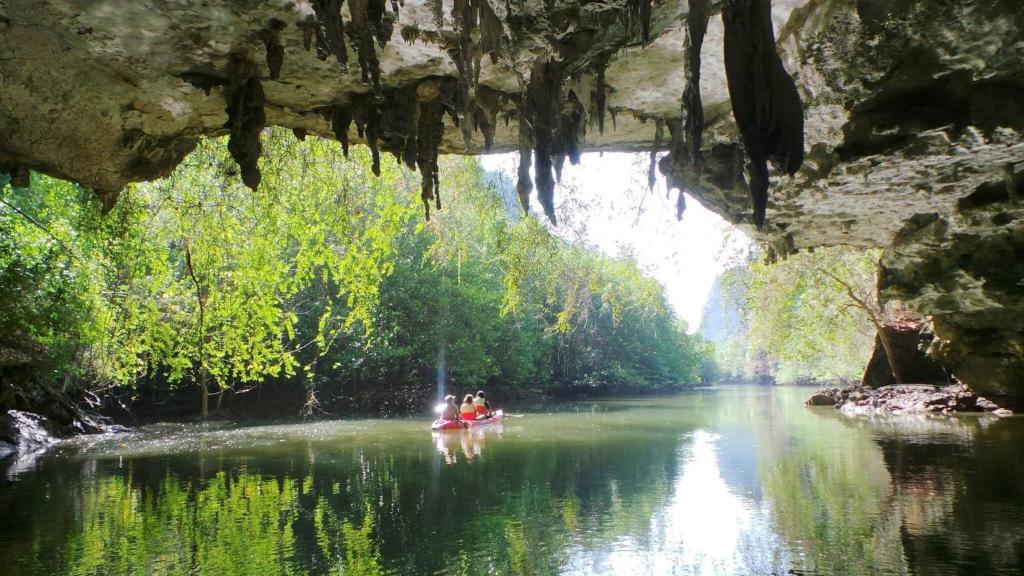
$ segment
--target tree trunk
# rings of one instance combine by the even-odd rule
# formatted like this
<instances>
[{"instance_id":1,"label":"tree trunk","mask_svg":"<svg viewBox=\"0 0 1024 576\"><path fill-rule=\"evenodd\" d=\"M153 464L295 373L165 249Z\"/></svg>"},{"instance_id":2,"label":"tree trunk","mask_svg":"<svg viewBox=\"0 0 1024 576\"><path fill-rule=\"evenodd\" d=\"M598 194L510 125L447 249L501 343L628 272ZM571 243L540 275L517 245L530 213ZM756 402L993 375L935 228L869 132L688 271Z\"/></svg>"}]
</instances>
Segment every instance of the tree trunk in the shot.
<instances>
[{"instance_id":1,"label":"tree trunk","mask_svg":"<svg viewBox=\"0 0 1024 576\"><path fill-rule=\"evenodd\" d=\"M876 324L876 331L884 351L896 384L902 384L904 381L894 349L894 346L889 335L881 324Z\"/></svg>"},{"instance_id":2,"label":"tree trunk","mask_svg":"<svg viewBox=\"0 0 1024 576\"><path fill-rule=\"evenodd\" d=\"M200 413L201 419L205 421L208 416L209 395L208 390L207 370L205 366L205 349L204 351L205 329L204 323L205 317L205 298L199 282L196 276L192 263L191 252L189 244L185 242L185 251L187 268L195 289L196 293L198 308L198 351L200 371L200 384L201 406Z\"/></svg>"},{"instance_id":3,"label":"tree trunk","mask_svg":"<svg viewBox=\"0 0 1024 576\"><path fill-rule=\"evenodd\" d=\"M207 383L206 383L204 378L200 385L200 392L201 406L200 411L201 419L205 421L208 416L208 412L209 396Z\"/></svg>"}]
</instances>

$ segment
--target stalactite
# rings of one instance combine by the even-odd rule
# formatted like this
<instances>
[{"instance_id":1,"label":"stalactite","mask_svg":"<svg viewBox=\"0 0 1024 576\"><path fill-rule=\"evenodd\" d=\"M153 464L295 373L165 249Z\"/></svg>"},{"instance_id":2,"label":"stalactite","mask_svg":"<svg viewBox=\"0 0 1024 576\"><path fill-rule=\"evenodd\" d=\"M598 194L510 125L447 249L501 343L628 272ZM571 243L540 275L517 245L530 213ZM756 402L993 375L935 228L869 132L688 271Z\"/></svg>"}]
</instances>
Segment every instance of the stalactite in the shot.
<instances>
[{"instance_id":1,"label":"stalactite","mask_svg":"<svg viewBox=\"0 0 1024 576\"><path fill-rule=\"evenodd\" d=\"M556 159L556 180L560 182L562 165L567 156L572 164L577 165L580 159L583 139L585 135L585 118L582 105L574 92L570 90L562 107L552 149Z\"/></svg>"},{"instance_id":2,"label":"stalactite","mask_svg":"<svg viewBox=\"0 0 1024 576\"><path fill-rule=\"evenodd\" d=\"M279 79L284 56L284 49L280 42L276 33L268 30L264 34L264 42L266 50L266 62L268 67L270 79L274 80Z\"/></svg>"},{"instance_id":3,"label":"stalactite","mask_svg":"<svg viewBox=\"0 0 1024 576\"><path fill-rule=\"evenodd\" d=\"M677 210L676 215L678 220L681 220L685 211L686 207L685 195L684 194L684 189L680 188L678 191L676 210Z\"/></svg>"},{"instance_id":4,"label":"stalactite","mask_svg":"<svg viewBox=\"0 0 1024 576\"><path fill-rule=\"evenodd\" d=\"M308 52L312 47L312 43L313 39L316 35L316 31L318 27L318 23L314 20L313 22L304 22L300 24L303 34L303 47Z\"/></svg>"},{"instance_id":5,"label":"stalactite","mask_svg":"<svg viewBox=\"0 0 1024 576\"><path fill-rule=\"evenodd\" d=\"M104 215L108 214L116 204L121 192L119 189L109 190L100 190L98 189L93 191L95 195L99 197L101 202L101 214Z\"/></svg>"},{"instance_id":6,"label":"stalactite","mask_svg":"<svg viewBox=\"0 0 1024 576\"><path fill-rule=\"evenodd\" d=\"M358 57L362 81L373 86L376 91L380 89L380 71L379 62L374 44L375 38L382 42L382 24L379 20L376 8L383 0L349 0L349 8L352 21L352 25L348 30ZM378 18L378 21L372 21L371 17Z\"/></svg>"},{"instance_id":7,"label":"stalactite","mask_svg":"<svg viewBox=\"0 0 1024 576\"><path fill-rule=\"evenodd\" d=\"M343 155L347 158L349 154L349 145L348 132L352 122L352 114L349 107L337 105L331 108L331 123L332 129L336 138L342 145Z\"/></svg>"},{"instance_id":8,"label":"stalactite","mask_svg":"<svg viewBox=\"0 0 1024 576\"><path fill-rule=\"evenodd\" d=\"M517 169L517 193L524 212L529 213L529 196L533 188L530 170L533 142L532 133L529 122L526 117L526 107L525 102L520 108L518 127L518 143L519 161Z\"/></svg>"},{"instance_id":9,"label":"stalactite","mask_svg":"<svg viewBox=\"0 0 1024 576\"><path fill-rule=\"evenodd\" d=\"M400 30L400 37L409 45L415 44L416 41L420 39L421 34L421 30L414 24L403 26Z\"/></svg>"},{"instance_id":10,"label":"stalactite","mask_svg":"<svg viewBox=\"0 0 1024 576\"><path fill-rule=\"evenodd\" d=\"M677 204L677 218L681 219L686 207L684 191L693 185L694 178L693 167L687 160L687 147L684 124L681 118L675 118L665 122L665 126L669 129L670 139L669 155L664 161L668 166L667 171L663 164L662 169L665 173L667 182L666 199L670 196L672 189L678 190Z\"/></svg>"},{"instance_id":11,"label":"stalactite","mask_svg":"<svg viewBox=\"0 0 1024 576\"><path fill-rule=\"evenodd\" d=\"M453 61L458 72L459 102L460 116L459 125L466 149L470 148L473 128L472 117L475 105L471 96L472 90L476 77L473 66L473 60L474 44L472 35L476 24L476 6L472 0L454 0L452 12L452 18L457 40L448 46L448 54Z\"/></svg>"},{"instance_id":12,"label":"stalactite","mask_svg":"<svg viewBox=\"0 0 1024 576\"><path fill-rule=\"evenodd\" d=\"M606 87L605 74L606 62L596 62L597 69L596 74L596 82L595 101L597 108L597 113L599 132L603 135L605 124L606 96Z\"/></svg>"},{"instance_id":13,"label":"stalactite","mask_svg":"<svg viewBox=\"0 0 1024 576\"><path fill-rule=\"evenodd\" d=\"M31 173L28 167L20 165L6 166L8 165L0 165L0 174L7 174L10 179L10 183L13 188L29 188L31 185Z\"/></svg>"},{"instance_id":14,"label":"stalactite","mask_svg":"<svg viewBox=\"0 0 1024 576\"><path fill-rule=\"evenodd\" d=\"M562 78L559 63L549 61L535 64L527 87L526 100L532 128L534 148L534 177L538 198L545 213L552 223L556 223L554 208L554 185L552 155L561 152L556 145L555 137L558 126L562 100L561 86Z\"/></svg>"},{"instance_id":15,"label":"stalactite","mask_svg":"<svg viewBox=\"0 0 1024 576\"><path fill-rule=\"evenodd\" d=\"M559 184L561 181L562 174L565 158L566 160L566 155L562 153L556 153L553 157L553 166L555 177L555 181Z\"/></svg>"},{"instance_id":16,"label":"stalactite","mask_svg":"<svg viewBox=\"0 0 1024 576\"><path fill-rule=\"evenodd\" d=\"M794 174L803 162L803 125L802 104L794 82L787 73L776 51L771 18L771 0L734 0L723 7L725 68L734 117L740 130L744 146L749 157L750 190L753 207L753 220L759 229L763 230L768 196L768 160L777 163L785 173Z\"/></svg>"},{"instance_id":17,"label":"stalactite","mask_svg":"<svg viewBox=\"0 0 1024 576\"><path fill-rule=\"evenodd\" d=\"M342 0L312 0L312 6L316 15L316 44L318 57L322 60L326 60L330 55L334 55L342 71L347 73L348 59L347 50L344 39L344 23L341 13ZM308 51L309 48L309 37L304 35L304 43Z\"/></svg>"},{"instance_id":18,"label":"stalactite","mask_svg":"<svg viewBox=\"0 0 1024 576\"><path fill-rule=\"evenodd\" d=\"M473 100L476 106L474 112L474 124L483 136L483 150L488 153L495 145L495 130L498 125L498 114L500 93L485 86L477 86L475 96Z\"/></svg>"},{"instance_id":19,"label":"stalactite","mask_svg":"<svg viewBox=\"0 0 1024 576\"><path fill-rule=\"evenodd\" d=\"M710 14L708 0L690 0L687 18L687 32L684 42L684 51L686 63L685 76L686 82L682 97L681 118L667 123L671 136L668 178L669 192L673 189L678 189L677 206L677 218L681 218L685 210L685 190L699 186L703 167L702 145L703 137L703 119L704 115L700 91L701 50ZM653 170L654 162L652 153L652 167L648 182L653 187Z\"/></svg>"},{"instance_id":20,"label":"stalactite","mask_svg":"<svg viewBox=\"0 0 1024 576\"><path fill-rule=\"evenodd\" d=\"M375 102L368 106L366 113L366 121L365 136L367 144L371 151L371 169L375 176L380 176L380 160L379 143L382 115L379 103Z\"/></svg>"},{"instance_id":21,"label":"stalactite","mask_svg":"<svg viewBox=\"0 0 1024 576\"><path fill-rule=\"evenodd\" d=\"M402 130L400 137L391 144L391 150L398 160L403 163L409 168L415 170L417 166L417 156L419 152L418 129L420 121L421 111L418 101L423 95L424 87L434 83L423 81L417 87L415 91L403 90L399 92L403 97L401 105L402 110L401 119L409 128ZM392 127L387 131L394 135L398 130Z\"/></svg>"},{"instance_id":22,"label":"stalactite","mask_svg":"<svg viewBox=\"0 0 1024 576\"><path fill-rule=\"evenodd\" d=\"M499 97L497 93L486 87L482 86L478 86L476 90L474 101L475 107L473 120L475 129L481 132L484 138L484 143L485 151L489 152L493 147L496 124L497 124L497 112L499 105L498 101Z\"/></svg>"},{"instance_id":23,"label":"stalactite","mask_svg":"<svg viewBox=\"0 0 1024 576\"><path fill-rule=\"evenodd\" d=\"M633 36L639 33L641 41L644 45L649 43L652 0L627 0L622 13L622 21L628 36Z\"/></svg>"},{"instance_id":24,"label":"stalactite","mask_svg":"<svg viewBox=\"0 0 1024 576\"><path fill-rule=\"evenodd\" d=\"M441 209L438 167L439 147L443 138L443 116L444 112L442 104L436 99L418 102L419 114L417 132L418 147L416 161L416 165L421 174L421 197L424 204L426 219L430 220L430 202L433 198L437 210Z\"/></svg>"},{"instance_id":25,"label":"stalactite","mask_svg":"<svg viewBox=\"0 0 1024 576\"><path fill-rule=\"evenodd\" d=\"M635 0L638 5L637 13L640 27L640 35L642 43L646 46L649 42L650 36L650 26L651 16L652 0Z\"/></svg>"},{"instance_id":26,"label":"stalactite","mask_svg":"<svg viewBox=\"0 0 1024 576\"><path fill-rule=\"evenodd\" d=\"M579 102L583 113L583 120L585 124L589 123L593 115L591 112L591 107L593 103L593 76L588 72L583 72L573 79L571 90Z\"/></svg>"},{"instance_id":27,"label":"stalactite","mask_svg":"<svg viewBox=\"0 0 1024 576\"><path fill-rule=\"evenodd\" d=\"M686 83L683 94L683 114L685 127L687 160L692 167L699 182L703 161L701 153L704 115L700 90L701 50L710 15L707 4L708 0L690 0L690 11L687 16L687 34L684 43L684 50L687 61L686 66Z\"/></svg>"},{"instance_id":28,"label":"stalactite","mask_svg":"<svg viewBox=\"0 0 1024 576\"><path fill-rule=\"evenodd\" d=\"M226 109L228 116L227 126L229 134L228 150L238 165L245 185L254 190L259 186L261 176L257 163L262 151L260 135L266 124L266 118L264 109L265 99L263 90L256 72L256 66L243 56L237 54L232 56L229 71L230 79L225 91Z\"/></svg>"},{"instance_id":29,"label":"stalactite","mask_svg":"<svg viewBox=\"0 0 1024 576\"><path fill-rule=\"evenodd\" d=\"M387 13L385 0L349 0L349 9L352 19L351 25L346 30L340 11L343 0L313 0L312 4L317 20L316 34L318 58L325 59L331 54L335 55L343 71L347 71L348 59L345 38L346 31L357 53L362 80L379 90L380 84L380 70L374 40L383 48L389 40L392 34L397 13L397 3L392 3L395 14ZM311 38L309 32L304 31L304 46L309 49Z\"/></svg>"},{"instance_id":30,"label":"stalactite","mask_svg":"<svg viewBox=\"0 0 1024 576\"><path fill-rule=\"evenodd\" d=\"M393 32L393 17L387 12L385 0L366 0L366 7L367 21L370 27L370 35L376 39L380 48L384 48L390 39Z\"/></svg>"},{"instance_id":31,"label":"stalactite","mask_svg":"<svg viewBox=\"0 0 1024 576\"><path fill-rule=\"evenodd\" d=\"M477 0L479 7L480 49L483 54L487 54L493 63L497 63L498 57L502 49L501 42L504 35L504 31L502 23L495 13L487 0Z\"/></svg>"},{"instance_id":32,"label":"stalactite","mask_svg":"<svg viewBox=\"0 0 1024 576\"><path fill-rule=\"evenodd\" d=\"M656 174L657 154L662 143L664 124L664 120L660 117L655 119L655 133L654 142L650 153L648 175L648 186L650 191L653 191L656 181Z\"/></svg>"}]
</instances>

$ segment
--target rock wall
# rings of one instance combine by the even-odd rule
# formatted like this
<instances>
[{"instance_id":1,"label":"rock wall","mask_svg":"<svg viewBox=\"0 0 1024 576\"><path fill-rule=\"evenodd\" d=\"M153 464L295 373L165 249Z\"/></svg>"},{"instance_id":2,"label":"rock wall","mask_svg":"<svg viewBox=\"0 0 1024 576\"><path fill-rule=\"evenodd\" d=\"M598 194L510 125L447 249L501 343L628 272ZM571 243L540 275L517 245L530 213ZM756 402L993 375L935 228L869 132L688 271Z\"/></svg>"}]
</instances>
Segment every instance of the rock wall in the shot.
<instances>
[{"instance_id":1,"label":"rock wall","mask_svg":"<svg viewBox=\"0 0 1024 576\"><path fill-rule=\"evenodd\" d=\"M32 169L79 181L112 205L125 183L165 176L204 135L229 135L246 184L258 185L259 132L272 124L349 143L367 142L424 173L423 201L436 209L445 185L435 178L436 154L518 150L525 169L518 188L523 200L533 197L550 213L554 179L584 150L669 150L656 164L671 184L769 244L774 255L825 245L885 246L881 293L932 317L937 339L932 351L960 378L987 393L1024 396L1024 209L1019 199L1024 161L1024 13L1017 0L690 0L613 0L589 2L578 0L273 0L257 3L236 0L172 3L153 0L0 0L0 169L21 186Z\"/></svg>"},{"instance_id":2,"label":"rock wall","mask_svg":"<svg viewBox=\"0 0 1024 576\"><path fill-rule=\"evenodd\" d=\"M898 369L894 371L879 336L875 336L873 352L865 368L861 383L864 387L877 388L902 383L946 385L951 384L950 374L933 359L927 356L925 352L933 339L932 335L924 332L923 326L913 322L900 322L883 326L892 348L893 359ZM901 381L897 382L894 372L899 374Z\"/></svg>"}]
</instances>

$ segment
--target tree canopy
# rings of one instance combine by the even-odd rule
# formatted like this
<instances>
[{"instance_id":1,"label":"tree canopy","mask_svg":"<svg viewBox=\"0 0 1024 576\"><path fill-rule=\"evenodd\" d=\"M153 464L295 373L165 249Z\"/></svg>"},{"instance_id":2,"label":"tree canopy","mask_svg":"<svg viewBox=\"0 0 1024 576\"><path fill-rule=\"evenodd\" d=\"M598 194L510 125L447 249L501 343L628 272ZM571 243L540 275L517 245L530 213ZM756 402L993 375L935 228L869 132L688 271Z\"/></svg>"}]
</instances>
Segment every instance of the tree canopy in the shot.
<instances>
[{"instance_id":1,"label":"tree canopy","mask_svg":"<svg viewBox=\"0 0 1024 576\"><path fill-rule=\"evenodd\" d=\"M204 140L169 178L128 187L107 216L87 189L36 174L30 188L0 190L0 307L11 321L8 351L20 340L37 346L30 376L15 387L13 404L34 382L62 380L65 390L116 390L127 404L140 399L144 388L165 391L198 384L206 412L208 393L221 399L268 386L309 410L381 409L416 409L438 390L440 372L449 388L496 388L512 395L558 391L650 390L697 382L704 348L673 314L660 283L644 275L631 254L612 257L557 237L533 217L523 215L508 191L487 183L477 160L451 157L442 162L444 208L427 221L422 217L418 176L388 158L382 162L380 178L371 173L369 151L357 146L347 159L336 142L312 138L302 142L281 130L264 133L263 183L254 192L241 185L223 140Z\"/></svg>"},{"instance_id":2,"label":"tree canopy","mask_svg":"<svg viewBox=\"0 0 1024 576\"><path fill-rule=\"evenodd\" d=\"M871 352L875 329L865 311L850 295L849 288L860 294L874 296L878 251L835 247L799 253L773 264L767 264L754 255L746 262L725 272L714 287L706 309L701 332L712 342L717 363L725 376L740 379L773 378L780 382L811 380L859 379Z\"/></svg>"}]
</instances>

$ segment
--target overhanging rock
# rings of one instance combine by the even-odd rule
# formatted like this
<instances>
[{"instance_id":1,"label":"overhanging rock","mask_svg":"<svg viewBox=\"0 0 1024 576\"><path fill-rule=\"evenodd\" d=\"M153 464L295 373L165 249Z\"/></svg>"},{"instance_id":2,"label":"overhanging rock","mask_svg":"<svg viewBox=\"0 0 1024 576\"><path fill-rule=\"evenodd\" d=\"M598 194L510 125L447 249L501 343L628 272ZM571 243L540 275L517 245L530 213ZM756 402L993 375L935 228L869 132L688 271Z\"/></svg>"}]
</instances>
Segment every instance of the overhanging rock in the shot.
<instances>
[{"instance_id":1,"label":"overhanging rock","mask_svg":"<svg viewBox=\"0 0 1024 576\"><path fill-rule=\"evenodd\" d=\"M1024 153L1024 13L1017 2L999 0L953 3L937 0L780 0L770 3L770 22L781 66L730 98L724 54L726 14L746 63L736 69L763 70L773 59L765 51L764 0L610 0L596 3L577 0L305 0L162 2L151 0L4 0L0 9L0 168L22 185L30 168L74 180L97 191L110 206L126 182L157 178L173 169L202 136L232 134L232 150L249 185L259 183L253 170L262 126L279 126L349 142L371 142L424 173L423 201L437 207L436 154L515 151L538 172L537 181L522 180L519 191L550 209L553 184L564 162L587 150L672 150L659 167L670 183L772 246L775 253L836 244L885 247L883 293L935 317L936 352L963 378L980 389L1024 396L1024 287L1018 262L1024 261L1024 211L1020 199ZM802 147L794 144L790 77L802 106ZM748 167L748 156L776 161L765 196L758 166ZM747 128L738 130L730 100L746 107L739 114ZM802 164L791 163L797 150L805 156Z\"/></svg>"}]
</instances>

